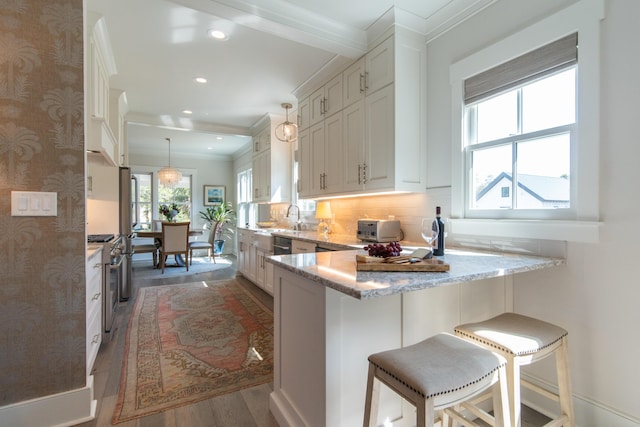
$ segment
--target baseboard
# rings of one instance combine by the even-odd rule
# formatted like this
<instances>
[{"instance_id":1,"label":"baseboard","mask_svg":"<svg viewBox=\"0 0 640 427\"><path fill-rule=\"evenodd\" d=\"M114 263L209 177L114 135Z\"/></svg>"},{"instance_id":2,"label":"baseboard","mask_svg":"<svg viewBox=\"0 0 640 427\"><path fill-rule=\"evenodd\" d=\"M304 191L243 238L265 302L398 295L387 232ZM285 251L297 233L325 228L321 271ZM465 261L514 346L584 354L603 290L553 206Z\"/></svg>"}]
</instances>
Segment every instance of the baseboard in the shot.
<instances>
[{"instance_id":1,"label":"baseboard","mask_svg":"<svg viewBox=\"0 0 640 427\"><path fill-rule=\"evenodd\" d=\"M291 405L288 399L280 392L274 391L270 395L269 409L280 427L293 427L300 426L305 424Z\"/></svg>"},{"instance_id":2,"label":"baseboard","mask_svg":"<svg viewBox=\"0 0 640 427\"><path fill-rule=\"evenodd\" d=\"M93 376L89 376L85 387L18 403L0 407L0 425L16 427L64 427L76 425L94 419L96 414L97 402L94 398L94 387Z\"/></svg>"},{"instance_id":3,"label":"baseboard","mask_svg":"<svg viewBox=\"0 0 640 427\"><path fill-rule=\"evenodd\" d=\"M636 427L640 426L640 420L625 414L598 402L574 394L573 399L576 427L606 426L627 427ZM558 404L543 397L523 387L522 389L522 402L529 407L551 418L557 416L558 410ZM557 387L530 375L522 374L522 376L533 383L557 394Z\"/></svg>"}]
</instances>

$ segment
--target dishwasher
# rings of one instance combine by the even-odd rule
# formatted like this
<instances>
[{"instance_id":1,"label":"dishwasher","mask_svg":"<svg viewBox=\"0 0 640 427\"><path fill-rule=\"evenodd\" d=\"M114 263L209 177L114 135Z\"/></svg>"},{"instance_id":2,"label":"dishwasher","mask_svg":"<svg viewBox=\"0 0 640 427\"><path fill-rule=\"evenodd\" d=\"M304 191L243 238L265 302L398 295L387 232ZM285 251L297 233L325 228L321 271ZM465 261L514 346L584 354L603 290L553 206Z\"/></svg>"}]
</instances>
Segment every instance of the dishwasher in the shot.
<instances>
[{"instance_id":1,"label":"dishwasher","mask_svg":"<svg viewBox=\"0 0 640 427\"><path fill-rule=\"evenodd\" d=\"M293 239L279 236L274 236L273 251L273 255L284 255L292 253L291 249L292 241Z\"/></svg>"}]
</instances>

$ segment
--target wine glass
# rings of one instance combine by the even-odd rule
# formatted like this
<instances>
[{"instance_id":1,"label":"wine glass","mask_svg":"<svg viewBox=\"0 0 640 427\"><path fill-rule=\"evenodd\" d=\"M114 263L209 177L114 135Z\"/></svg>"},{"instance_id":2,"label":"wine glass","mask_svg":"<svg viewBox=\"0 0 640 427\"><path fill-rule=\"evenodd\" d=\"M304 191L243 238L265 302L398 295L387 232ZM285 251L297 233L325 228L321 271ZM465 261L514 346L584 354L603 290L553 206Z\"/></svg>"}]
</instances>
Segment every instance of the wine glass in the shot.
<instances>
[{"instance_id":1,"label":"wine glass","mask_svg":"<svg viewBox=\"0 0 640 427\"><path fill-rule=\"evenodd\" d=\"M430 218L422 218L421 233L422 237L425 241L430 249L437 239L439 232L439 226L437 220Z\"/></svg>"}]
</instances>

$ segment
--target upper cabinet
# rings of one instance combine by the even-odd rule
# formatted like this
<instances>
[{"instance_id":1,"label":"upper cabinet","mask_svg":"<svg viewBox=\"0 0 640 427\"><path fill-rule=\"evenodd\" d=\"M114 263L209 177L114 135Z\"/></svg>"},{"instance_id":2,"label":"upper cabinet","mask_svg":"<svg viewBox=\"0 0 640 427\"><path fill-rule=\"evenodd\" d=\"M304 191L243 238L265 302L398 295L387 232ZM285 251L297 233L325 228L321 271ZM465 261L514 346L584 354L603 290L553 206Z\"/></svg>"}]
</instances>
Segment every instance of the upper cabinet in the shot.
<instances>
[{"instance_id":1,"label":"upper cabinet","mask_svg":"<svg viewBox=\"0 0 640 427\"><path fill-rule=\"evenodd\" d=\"M345 108L357 101L364 99L365 95L373 93L393 82L394 78L393 37L387 39L373 49L349 67L342 73L343 89L343 105Z\"/></svg>"},{"instance_id":2,"label":"upper cabinet","mask_svg":"<svg viewBox=\"0 0 640 427\"><path fill-rule=\"evenodd\" d=\"M98 159L112 166L125 165L126 161L125 150L123 146L124 135L123 130L124 115L126 111L126 103L123 91L111 89L109 85L109 79L116 71L105 22L103 18L96 16L91 16L87 30L88 38L87 67L89 71L87 84L88 104L88 133L86 139L86 147L90 154L89 159ZM91 20L96 22L92 25Z\"/></svg>"},{"instance_id":3,"label":"upper cabinet","mask_svg":"<svg viewBox=\"0 0 640 427\"><path fill-rule=\"evenodd\" d=\"M278 141L275 137L275 128L284 118L272 118L267 114L254 128L253 136L254 146L252 164L252 178L253 186L252 201L256 203L276 203L289 202L291 198L291 172L292 168L291 157L292 148L290 144Z\"/></svg>"},{"instance_id":4,"label":"upper cabinet","mask_svg":"<svg viewBox=\"0 0 640 427\"><path fill-rule=\"evenodd\" d=\"M300 179L299 190L300 196L310 198L331 195L342 195L397 191L422 192L426 187L426 45L423 37L403 28L397 28L394 33L309 96L300 101L300 110L308 104L309 120L305 122L305 115L299 116L303 123L307 123L301 134L299 172ZM339 105L341 109L314 122L314 100L320 93L327 94L331 83L339 80L342 84L342 101Z\"/></svg>"},{"instance_id":5,"label":"upper cabinet","mask_svg":"<svg viewBox=\"0 0 640 427\"><path fill-rule=\"evenodd\" d=\"M342 74L336 76L326 84L312 93L309 98L309 113L310 117L309 124L312 125L316 124L328 117L341 110L343 105L343 89Z\"/></svg>"}]
</instances>

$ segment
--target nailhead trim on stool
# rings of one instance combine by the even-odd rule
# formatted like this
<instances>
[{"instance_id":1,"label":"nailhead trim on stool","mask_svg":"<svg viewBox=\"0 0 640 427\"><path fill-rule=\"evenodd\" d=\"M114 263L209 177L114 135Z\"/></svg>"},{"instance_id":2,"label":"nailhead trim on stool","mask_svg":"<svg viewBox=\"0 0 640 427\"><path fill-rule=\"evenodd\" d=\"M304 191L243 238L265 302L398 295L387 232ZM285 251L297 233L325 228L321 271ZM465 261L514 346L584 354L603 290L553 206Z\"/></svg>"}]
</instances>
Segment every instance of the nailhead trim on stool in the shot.
<instances>
[{"instance_id":1,"label":"nailhead trim on stool","mask_svg":"<svg viewBox=\"0 0 640 427\"><path fill-rule=\"evenodd\" d=\"M488 320L460 325L454 328L455 334L470 341L475 342L505 357L507 364L507 371L511 421L513 427L521 425L521 412L520 385L524 386L560 403L560 415L555 421L556 426L574 426L574 419L570 379L569 375L567 333L565 329L547 322L515 313L504 313ZM531 364L553 354L556 356L556 366L558 381L559 394L557 395L527 381L520 378L520 366Z\"/></svg>"},{"instance_id":2,"label":"nailhead trim on stool","mask_svg":"<svg viewBox=\"0 0 640 427\"><path fill-rule=\"evenodd\" d=\"M411 403L417 407L417 426L433 426L436 412L442 411L443 426L449 417L472 427L478 425L464 418L452 407L470 398L491 389L494 393L494 410L499 420L501 415L504 423L508 424L508 412L505 363L504 358L475 344L449 334L442 333L410 346L369 355L369 372L365 408L364 427L377 425L379 382L383 383Z\"/></svg>"}]
</instances>

